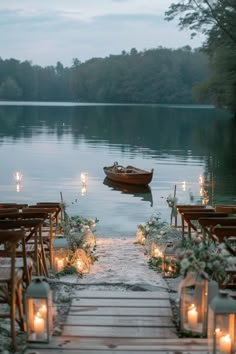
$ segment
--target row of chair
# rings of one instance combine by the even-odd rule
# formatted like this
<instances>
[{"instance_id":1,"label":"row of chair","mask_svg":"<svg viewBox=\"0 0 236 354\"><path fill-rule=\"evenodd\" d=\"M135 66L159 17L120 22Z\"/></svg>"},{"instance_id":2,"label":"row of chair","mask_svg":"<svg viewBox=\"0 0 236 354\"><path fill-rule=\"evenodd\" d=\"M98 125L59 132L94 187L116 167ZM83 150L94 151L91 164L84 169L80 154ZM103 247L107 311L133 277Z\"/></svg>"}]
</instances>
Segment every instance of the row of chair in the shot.
<instances>
[{"instance_id":1,"label":"row of chair","mask_svg":"<svg viewBox=\"0 0 236 354\"><path fill-rule=\"evenodd\" d=\"M18 322L21 330L25 330L23 298L24 292L31 281L32 274L46 276L48 276L48 268L52 266L52 241L59 223L62 211L60 203L48 202L42 202L34 205L11 203L0 203L0 302L8 304L9 312L0 313L0 317L4 318L9 316L11 324L11 333L13 348L16 349L16 322Z\"/></svg>"},{"instance_id":2,"label":"row of chair","mask_svg":"<svg viewBox=\"0 0 236 354\"><path fill-rule=\"evenodd\" d=\"M177 211L181 221L182 236L183 240L186 236L191 239L192 231L201 233L206 241L210 239L216 243L220 243L224 242L228 250L232 257L236 257L236 210L236 205L217 205L213 208L208 207L201 205L177 205ZM236 289L236 258L235 259L235 266L233 265L227 272L230 278L227 287L232 289ZM177 218L176 220L176 226L177 224Z\"/></svg>"}]
</instances>

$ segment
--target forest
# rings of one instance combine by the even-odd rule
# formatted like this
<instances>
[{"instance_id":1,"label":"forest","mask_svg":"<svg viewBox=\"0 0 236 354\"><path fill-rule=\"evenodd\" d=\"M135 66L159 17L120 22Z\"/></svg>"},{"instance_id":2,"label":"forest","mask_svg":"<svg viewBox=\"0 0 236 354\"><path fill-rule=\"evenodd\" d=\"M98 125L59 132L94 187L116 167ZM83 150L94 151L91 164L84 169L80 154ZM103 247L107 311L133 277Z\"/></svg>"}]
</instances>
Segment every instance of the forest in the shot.
<instances>
[{"instance_id":1,"label":"forest","mask_svg":"<svg viewBox=\"0 0 236 354\"><path fill-rule=\"evenodd\" d=\"M194 103L192 92L194 86L203 82L208 76L208 60L207 55L198 50L193 50L188 46L175 50L160 47L139 52L133 47L128 53L124 51L119 55L113 55L103 58L93 58L81 64L78 58L73 59L71 68L65 67L59 62L54 66L41 67L28 61L21 62L15 59L0 60L0 100L50 101L73 101L115 103L157 103L161 104ZM205 103L204 98L200 102Z\"/></svg>"},{"instance_id":2,"label":"forest","mask_svg":"<svg viewBox=\"0 0 236 354\"><path fill-rule=\"evenodd\" d=\"M43 68L28 61L21 62L13 58L5 60L0 59L0 100L64 101L108 103L142 103L177 104L208 103L220 108L226 109L236 117L236 0L183 0L181 1L173 2L165 13L165 20L170 21L177 18L179 29L189 29L193 38L199 33L203 33L206 39L201 48L192 50L190 46L174 49L160 47L148 49L139 52L133 47L129 52L123 51L118 55L110 55L104 58L92 58L83 63L77 58L73 58L71 67L63 67L59 60L55 66L48 66Z\"/></svg>"}]
</instances>

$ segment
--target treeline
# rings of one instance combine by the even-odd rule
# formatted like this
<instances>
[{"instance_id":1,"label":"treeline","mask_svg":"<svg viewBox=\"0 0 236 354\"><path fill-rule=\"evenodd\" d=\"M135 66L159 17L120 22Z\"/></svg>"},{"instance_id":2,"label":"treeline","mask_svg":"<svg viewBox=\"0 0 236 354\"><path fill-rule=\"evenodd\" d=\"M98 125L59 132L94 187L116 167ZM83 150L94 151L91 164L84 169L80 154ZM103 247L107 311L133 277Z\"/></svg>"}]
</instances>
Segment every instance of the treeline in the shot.
<instances>
[{"instance_id":1,"label":"treeline","mask_svg":"<svg viewBox=\"0 0 236 354\"><path fill-rule=\"evenodd\" d=\"M124 51L119 55L111 55L105 58L94 58L82 63L78 59L74 59L71 67L65 67L59 62L54 66L41 67L28 61L21 62L15 59L0 60L0 100L58 101L79 101L113 103L194 103L192 92L194 86L204 81L208 76L208 56L197 50L193 50L188 46L175 50L160 47L156 49L152 49L139 52L134 48L129 52Z\"/></svg>"},{"instance_id":2,"label":"treeline","mask_svg":"<svg viewBox=\"0 0 236 354\"><path fill-rule=\"evenodd\" d=\"M191 31L192 38L199 32L204 34L206 39L202 48L209 58L210 76L201 84L197 85L195 92L199 99L208 97L208 100L218 107L225 108L232 113L236 119L236 0L183 0L173 2L166 13L166 20L170 21L177 17L179 29L187 29Z\"/></svg>"}]
</instances>

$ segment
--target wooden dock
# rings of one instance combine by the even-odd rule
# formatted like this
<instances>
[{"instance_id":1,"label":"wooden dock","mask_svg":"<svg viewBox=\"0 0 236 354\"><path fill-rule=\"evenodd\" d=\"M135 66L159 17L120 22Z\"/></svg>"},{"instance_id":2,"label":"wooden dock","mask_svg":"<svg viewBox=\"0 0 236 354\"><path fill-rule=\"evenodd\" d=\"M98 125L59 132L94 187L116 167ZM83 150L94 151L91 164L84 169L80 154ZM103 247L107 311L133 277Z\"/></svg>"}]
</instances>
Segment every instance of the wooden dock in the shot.
<instances>
[{"instance_id":1,"label":"wooden dock","mask_svg":"<svg viewBox=\"0 0 236 354\"><path fill-rule=\"evenodd\" d=\"M177 338L175 326L172 320L173 317L168 292L156 292L144 291L139 292L96 291L78 291L72 300L70 310L61 336L53 337L49 344L31 343L25 351L26 354L31 354L37 352L37 354L110 354L146 354L150 353L179 354L184 353L203 354L207 353L207 343L205 339L184 338L184 339Z\"/></svg>"}]
</instances>

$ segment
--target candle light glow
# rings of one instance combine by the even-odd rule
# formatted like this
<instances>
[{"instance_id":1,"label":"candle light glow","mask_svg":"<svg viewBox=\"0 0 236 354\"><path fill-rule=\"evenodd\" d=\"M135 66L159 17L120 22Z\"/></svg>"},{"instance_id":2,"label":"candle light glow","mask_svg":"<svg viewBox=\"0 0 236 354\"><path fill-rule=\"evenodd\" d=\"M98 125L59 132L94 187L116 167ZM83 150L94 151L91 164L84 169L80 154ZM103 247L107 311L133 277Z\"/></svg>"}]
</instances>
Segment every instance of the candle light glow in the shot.
<instances>
[{"instance_id":1,"label":"candle light glow","mask_svg":"<svg viewBox=\"0 0 236 354\"><path fill-rule=\"evenodd\" d=\"M40 317L45 318L46 318L47 308L45 304L43 304L40 308L38 312Z\"/></svg>"},{"instance_id":2,"label":"candle light glow","mask_svg":"<svg viewBox=\"0 0 236 354\"><path fill-rule=\"evenodd\" d=\"M226 354L230 354L231 352L231 339L229 334L226 335L221 337L220 336L219 343L219 348L222 353Z\"/></svg>"},{"instance_id":3,"label":"candle light glow","mask_svg":"<svg viewBox=\"0 0 236 354\"><path fill-rule=\"evenodd\" d=\"M198 313L196 309L196 306L193 304L192 304L189 309L187 313L188 323L190 327L190 328L195 329L197 327L198 319Z\"/></svg>"},{"instance_id":4,"label":"candle light glow","mask_svg":"<svg viewBox=\"0 0 236 354\"><path fill-rule=\"evenodd\" d=\"M36 334L42 334L44 331L44 319L38 316L38 314L37 314L34 319L34 330Z\"/></svg>"}]
</instances>

